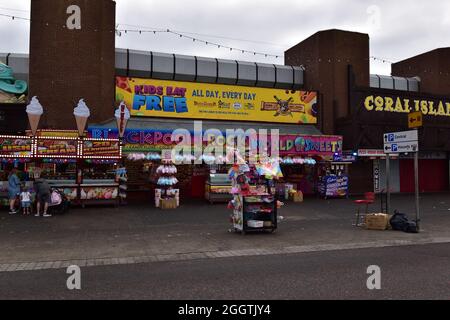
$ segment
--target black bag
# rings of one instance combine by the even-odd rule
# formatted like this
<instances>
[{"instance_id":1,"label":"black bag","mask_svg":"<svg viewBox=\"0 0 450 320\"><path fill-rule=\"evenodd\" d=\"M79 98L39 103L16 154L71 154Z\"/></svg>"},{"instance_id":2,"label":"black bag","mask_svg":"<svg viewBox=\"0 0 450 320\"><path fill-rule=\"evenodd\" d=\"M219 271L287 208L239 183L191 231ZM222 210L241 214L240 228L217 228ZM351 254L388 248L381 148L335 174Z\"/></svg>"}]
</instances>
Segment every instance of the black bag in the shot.
<instances>
[{"instance_id":1,"label":"black bag","mask_svg":"<svg viewBox=\"0 0 450 320\"><path fill-rule=\"evenodd\" d=\"M420 232L418 230L417 223L413 221L410 221L407 215L403 213L399 213L398 211L395 211L393 216L390 221L393 230L401 231L409 233L416 233Z\"/></svg>"},{"instance_id":2,"label":"black bag","mask_svg":"<svg viewBox=\"0 0 450 320\"><path fill-rule=\"evenodd\" d=\"M405 231L408 225L408 222L409 220L406 214L400 213L397 211L395 211L393 216L390 221L390 223L392 227L393 230L401 231Z\"/></svg>"},{"instance_id":3,"label":"black bag","mask_svg":"<svg viewBox=\"0 0 450 320\"><path fill-rule=\"evenodd\" d=\"M417 233L419 232L417 226L416 222L412 221L408 221L408 222L404 231L404 232L411 233Z\"/></svg>"}]
</instances>

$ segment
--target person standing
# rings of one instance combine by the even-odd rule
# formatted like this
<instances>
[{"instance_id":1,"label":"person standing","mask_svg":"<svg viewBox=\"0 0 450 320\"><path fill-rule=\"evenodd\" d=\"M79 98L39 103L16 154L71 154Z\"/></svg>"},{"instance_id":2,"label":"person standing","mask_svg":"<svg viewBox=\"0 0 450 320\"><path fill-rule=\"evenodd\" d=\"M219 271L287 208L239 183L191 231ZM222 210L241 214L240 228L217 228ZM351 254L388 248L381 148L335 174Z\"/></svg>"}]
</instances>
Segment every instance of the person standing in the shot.
<instances>
[{"instance_id":1,"label":"person standing","mask_svg":"<svg viewBox=\"0 0 450 320\"><path fill-rule=\"evenodd\" d=\"M23 211L23 215L30 215L31 213L31 193L25 188L23 188L21 195L20 193L20 198Z\"/></svg>"},{"instance_id":2,"label":"person standing","mask_svg":"<svg viewBox=\"0 0 450 320\"><path fill-rule=\"evenodd\" d=\"M17 169L13 168L10 173L8 177L8 192L10 203L10 212L8 212L12 215L17 213L15 206L17 198L20 193L20 180L17 175Z\"/></svg>"},{"instance_id":3,"label":"person standing","mask_svg":"<svg viewBox=\"0 0 450 320\"><path fill-rule=\"evenodd\" d=\"M35 216L38 217L40 216L40 212L41 204L44 208L43 217L51 217L51 215L47 214L47 212L50 200L50 186L46 180L42 178L37 178L39 179L36 179L34 187L36 192L37 208L37 212Z\"/></svg>"}]
</instances>

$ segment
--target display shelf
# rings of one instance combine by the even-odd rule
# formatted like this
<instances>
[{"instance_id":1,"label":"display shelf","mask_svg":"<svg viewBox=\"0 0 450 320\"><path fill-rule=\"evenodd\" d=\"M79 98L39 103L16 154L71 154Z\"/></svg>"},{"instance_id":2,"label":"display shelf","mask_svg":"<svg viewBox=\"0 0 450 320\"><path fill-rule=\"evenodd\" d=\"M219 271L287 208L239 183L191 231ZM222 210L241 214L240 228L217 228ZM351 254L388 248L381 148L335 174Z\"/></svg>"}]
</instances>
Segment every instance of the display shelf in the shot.
<instances>
[{"instance_id":1,"label":"display shelf","mask_svg":"<svg viewBox=\"0 0 450 320\"><path fill-rule=\"evenodd\" d=\"M265 195L252 195L248 196L240 195L234 195L234 201L235 207L234 207L232 219L234 229L244 234L247 232L266 231L274 232L277 228L277 206L276 197L263 194ZM248 224L249 221L254 221L265 225L262 227L256 227ZM260 209L263 210L251 210L252 206L257 206L262 205ZM266 198L271 197L272 202L267 202L262 198ZM255 202L259 198L261 199ZM252 199L249 202L248 199Z\"/></svg>"}]
</instances>

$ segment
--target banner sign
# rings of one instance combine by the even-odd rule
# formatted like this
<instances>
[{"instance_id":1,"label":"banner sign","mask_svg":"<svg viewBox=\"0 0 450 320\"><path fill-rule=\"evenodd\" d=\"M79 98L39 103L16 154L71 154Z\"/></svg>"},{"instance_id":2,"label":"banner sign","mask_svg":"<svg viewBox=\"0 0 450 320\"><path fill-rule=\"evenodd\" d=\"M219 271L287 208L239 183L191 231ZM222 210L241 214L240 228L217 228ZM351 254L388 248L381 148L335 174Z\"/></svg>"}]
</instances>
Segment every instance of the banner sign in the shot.
<instances>
[{"instance_id":1,"label":"banner sign","mask_svg":"<svg viewBox=\"0 0 450 320\"><path fill-rule=\"evenodd\" d=\"M293 91L278 89L200 83L133 78L116 77L116 99L119 104L123 100L130 110L132 116L195 119L203 119L224 120L300 124L316 124L318 115L317 92Z\"/></svg>"},{"instance_id":2,"label":"banner sign","mask_svg":"<svg viewBox=\"0 0 450 320\"><path fill-rule=\"evenodd\" d=\"M332 156L337 153L342 154L343 140L341 136L315 136L293 135L280 135L280 156L292 155L305 156L311 156L315 155L326 156ZM172 131L168 130L126 130L124 137L124 141L123 152L127 153L160 151L165 149L169 149L178 143L172 141ZM99 139L108 139L115 138L119 135L117 129L98 128L92 127L89 130L89 137ZM190 141L194 141L193 132L191 132L192 137ZM267 141L270 142L270 136Z\"/></svg>"},{"instance_id":3,"label":"banner sign","mask_svg":"<svg viewBox=\"0 0 450 320\"><path fill-rule=\"evenodd\" d=\"M364 100L364 106L366 111L373 112L409 113L416 112L420 112L424 115L439 117L450 117L450 100L445 100L434 98L427 99L410 97L375 95L367 95Z\"/></svg>"},{"instance_id":4,"label":"banner sign","mask_svg":"<svg viewBox=\"0 0 450 320\"><path fill-rule=\"evenodd\" d=\"M73 158L77 158L77 140L71 139L64 140L62 139L38 139L37 150L37 157L56 157Z\"/></svg>"},{"instance_id":5,"label":"banner sign","mask_svg":"<svg viewBox=\"0 0 450 320\"><path fill-rule=\"evenodd\" d=\"M335 152L341 154L343 149L343 138L340 136L314 136L292 135L281 135L280 138L280 156L295 155L307 155L311 156L315 155L328 156L334 156Z\"/></svg>"},{"instance_id":6,"label":"banner sign","mask_svg":"<svg viewBox=\"0 0 450 320\"><path fill-rule=\"evenodd\" d=\"M126 130L124 136L123 153L146 152L155 152L170 148L176 145L178 143L172 141L172 130ZM89 137L97 139L114 139L118 137L118 129L89 128Z\"/></svg>"},{"instance_id":7,"label":"banner sign","mask_svg":"<svg viewBox=\"0 0 450 320\"><path fill-rule=\"evenodd\" d=\"M7 157L31 157L32 153L32 139L20 138L14 138L0 137L0 156Z\"/></svg>"},{"instance_id":8,"label":"banner sign","mask_svg":"<svg viewBox=\"0 0 450 320\"><path fill-rule=\"evenodd\" d=\"M88 140L83 140L83 157L91 158L114 157L119 157L119 141L115 140L92 140L86 139Z\"/></svg>"}]
</instances>

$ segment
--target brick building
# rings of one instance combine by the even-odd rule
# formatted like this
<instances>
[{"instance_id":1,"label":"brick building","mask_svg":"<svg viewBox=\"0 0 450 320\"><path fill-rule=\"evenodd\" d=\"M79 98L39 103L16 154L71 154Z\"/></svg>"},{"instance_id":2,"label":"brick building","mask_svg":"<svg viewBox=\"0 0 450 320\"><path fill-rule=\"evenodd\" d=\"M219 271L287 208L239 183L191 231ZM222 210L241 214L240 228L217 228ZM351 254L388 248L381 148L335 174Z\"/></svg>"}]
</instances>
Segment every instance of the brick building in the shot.
<instances>
[{"instance_id":1,"label":"brick building","mask_svg":"<svg viewBox=\"0 0 450 320\"><path fill-rule=\"evenodd\" d=\"M73 106L82 96L92 110L91 122L99 124L112 119L115 96L114 76L129 76L267 87L295 90L313 90L319 92L319 120L317 126L305 126L299 131L343 135L345 148L353 152L372 150L367 158L363 156L349 167L351 190L355 193L373 190L382 191L385 175L383 157L375 154L383 147L382 134L387 132L408 130L406 112L390 112L389 108L380 112L369 111L364 105L365 97L373 95L385 99L433 102L437 107L441 101L445 114L439 114L439 108L434 114L426 113L424 127L420 132L421 156L421 191L437 191L448 190L449 180L450 122L450 48L438 49L392 64L392 76L370 75L369 36L365 34L340 30L330 30L320 31L286 51L284 66L177 55L162 53L115 49L115 2L110 0L76 0L72 1L34 0L32 4L32 17L29 62L27 57L0 53L0 59L10 62L23 79L29 69L30 96L38 95L47 112L41 126L49 128L75 129L75 122L72 114ZM410 169L411 163L410 155L399 155L392 165L393 184L394 192L411 191ZM67 16L65 9L72 4L82 7L83 17L81 30L67 30L65 24ZM156 119L153 124L157 126L169 122ZM286 132L293 130L291 126L282 128Z\"/></svg>"}]
</instances>

